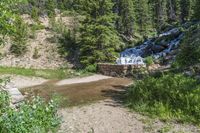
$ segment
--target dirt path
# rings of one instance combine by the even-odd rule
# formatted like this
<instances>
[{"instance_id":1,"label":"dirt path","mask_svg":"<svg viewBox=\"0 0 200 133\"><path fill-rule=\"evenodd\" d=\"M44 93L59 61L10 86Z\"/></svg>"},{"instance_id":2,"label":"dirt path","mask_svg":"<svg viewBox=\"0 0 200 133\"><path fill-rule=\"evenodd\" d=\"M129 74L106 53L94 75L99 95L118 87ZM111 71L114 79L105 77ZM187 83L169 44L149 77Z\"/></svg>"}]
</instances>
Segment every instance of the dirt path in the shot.
<instances>
[{"instance_id":1,"label":"dirt path","mask_svg":"<svg viewBox=\"0 0 200 133\"><path fill-rule=\"evenodd\" d=\"M63 123L62 121L61 127L59 131L59 133L199 133L200 131L198 128L190 125L186 125L173 123L164 123L157 120L154 120L147 117L141 115L135 112L131 112L126 108L124 107L119 103L113 100L108 99L89 105L81 106L63 109L60 110L59 113L62 117Z\"/></svg>"},{"instance_id":2,"label":"dirt path","mask_svg":"<svg viewBox=\"0 0 200 133\"><path fill-rule=\"evenodd\" d=\"M104 100L106 101L102 101L93 104L80 107L75 107L67 109L63 109L58 112L62 115L63 121L59 133L111 133L131 133L135 132L140 133L143 131L143 126L142 122L138 121L135 114L133 114L129 113L126 109L122 107L118 104L110 100Z\"/></svg>"}]
</instances>

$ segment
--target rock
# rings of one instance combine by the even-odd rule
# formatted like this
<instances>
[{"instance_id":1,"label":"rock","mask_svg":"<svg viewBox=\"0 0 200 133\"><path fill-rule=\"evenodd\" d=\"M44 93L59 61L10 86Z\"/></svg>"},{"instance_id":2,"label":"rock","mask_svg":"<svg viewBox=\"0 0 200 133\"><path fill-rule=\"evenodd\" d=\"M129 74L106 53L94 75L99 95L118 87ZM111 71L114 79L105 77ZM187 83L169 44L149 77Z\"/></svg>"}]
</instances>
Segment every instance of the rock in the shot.
<instances>
[{"instance_id":1,"label":"rock","mask_svg":"<svg viewBox=\"0 0 200 133\"><path fill-rule=\"evenodd\" d=\"M169 43L164 40L162 40L159 45L164 47L167 48L169 44L167 44Z\"/></svg>"},{"instance_id":2,"label":"rock","mask_svg":"<svg viewBox=\"0 0 200 133\"><path fill-rule=\"evenodd\" d=\"M152 48L151 48L154 53L158 53L164 50L165 48L165 47L158 45L153 45Z\"/></svg>"},{"instance_id":3,"label":"rock","mask_svg":"<svg viewBox=\"0 0 200 133\"><path fill-rule=\"evenodd\" d=\"M11 89L7 89L8 93L11 97L11 100L12 104L16 104L22 101L23 101L24 97L21 93L17 88L9 88Z\"/></svg>"}]
</instances>

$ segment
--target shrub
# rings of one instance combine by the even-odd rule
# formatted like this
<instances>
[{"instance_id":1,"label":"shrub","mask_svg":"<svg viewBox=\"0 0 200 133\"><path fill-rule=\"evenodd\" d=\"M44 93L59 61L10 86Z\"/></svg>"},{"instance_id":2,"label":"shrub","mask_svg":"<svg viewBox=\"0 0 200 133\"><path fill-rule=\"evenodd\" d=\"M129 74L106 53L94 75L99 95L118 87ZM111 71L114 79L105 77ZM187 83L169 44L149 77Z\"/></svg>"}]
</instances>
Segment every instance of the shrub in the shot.
<instances>
[{"instance_id":1,"label":"shrub","mask_svg":"<svg viewBox=\"0 0 200 133\"><path fill-rule=\"evenodd\" d=\"M86 71L89 72L96 72L97 70L97 65L95 63L94 65L90 65L85 68Z\"/></svg>"},{"instance_id":2,"label":"shrub","mask_svg":"<svg viewBox=\"0 0 200 133\"><path fill-rule=\"evenodd\" d=\"M57 114L58 100L59 99L54 98L54 100L50 100L48 103L44 100L42 98L36 97L33 98L26 101L25 101L19 105L17 109L10 106L10 97L7 92L3 90L3 89L7 82L9 82L9 79L5 78L7 79L0 79L0 129L0 133L38 133L38 132L42 133L55 132L58 127L60 123L60 119Z\"/></svg>"},{"instance_id":3,"label":"shrub","mask_svg":"<svg viewBox=\"0 0 200 133\"><path fill-rule=\"evenodd\" d=\"M148 56L150 57L146 57L145 60L146 65L149 66L153 64L154 62L153 58L151 57L153 56Z\"/></svg>"},{"instance_id":4,"label":"shrub","mask_svg":"<svg viewBox=\"0 0 200 133\"><path fill-rule=\"evenodd\" d=\"M56 107L57 109L56 101L55 103L52 99L49 103L47 103L42 99L38 97L37 97L30 101L27 101L23 103L19 106L18 110L12 109L14 108L9 107L8 100L8 95L5 93L1 91L0 94L0 101L2 101L8 105L4 106L0 106L0 111L4 113L0 113L0 133L9 133L13 132L14 133L22 133L22 132L26 133L30 132L35 133L39 132L44 133L51 131L51 132L55 132L58 127L60 123L60 118L57 116L56 111L57 113Z\"/></svg>"},{"instance_id":5,"label":"shrub","mask_svg":"<svg viewBox=\"0 0 200 133\"><path fill-rule=\"evenodd\" d=\"M31 11L31 17L36 21L40 20L39 19L39 10L38 12L39 9L35 7L33 7Z\"/></svg>"},{"instance_id":6,"label":"shrub","mask_svg":"<svg viewBox=\"0 0 200 133\"><path fill-rule=\"evenodd\" d=\"M38 48L34 48L33 59L37 59L41 57L41 54L40 56Z\"/></svg>"},{"instance_id":7,"label":"shrub","mask_svg":"<svg viewBox=\"0 0 200 133\"><path fill-rule=\"evenodd\" d=\"M162 76L158 78L149 77L141 81L138 81L131 87L128 89L126 97L126 101L129 107L138 111L141 112L148 114L152 116L157 116L161 118L162 119L169 119L174 118L178 120L193 122L200 123L200 86L197 80L193 79L194 78L187 77L181 74L177 74L175 75L171 74L167 74Z\"/></svg>"}]
</instances>

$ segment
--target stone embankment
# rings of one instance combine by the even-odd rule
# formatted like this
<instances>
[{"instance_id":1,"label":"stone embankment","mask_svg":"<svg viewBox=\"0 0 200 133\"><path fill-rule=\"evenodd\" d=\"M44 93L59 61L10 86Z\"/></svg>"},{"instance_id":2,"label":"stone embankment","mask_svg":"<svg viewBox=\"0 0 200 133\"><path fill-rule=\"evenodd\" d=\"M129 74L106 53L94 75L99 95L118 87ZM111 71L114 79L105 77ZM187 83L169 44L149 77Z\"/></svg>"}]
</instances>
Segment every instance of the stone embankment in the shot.
<instances>
[{"instance_id":1,"label":"stone embankment","mask_svg":"<svg viewBox=\"0 0 200 133\"><path fill-rule=\"evenodd\" d=\"M146 66L144 65L122 65L112 64L106 63L104 64L98 64L98 72L104 75L116 77L124 77L133 76L135 74L139 74L139 72L146 71Z\"/></svg>"}]
</instances>

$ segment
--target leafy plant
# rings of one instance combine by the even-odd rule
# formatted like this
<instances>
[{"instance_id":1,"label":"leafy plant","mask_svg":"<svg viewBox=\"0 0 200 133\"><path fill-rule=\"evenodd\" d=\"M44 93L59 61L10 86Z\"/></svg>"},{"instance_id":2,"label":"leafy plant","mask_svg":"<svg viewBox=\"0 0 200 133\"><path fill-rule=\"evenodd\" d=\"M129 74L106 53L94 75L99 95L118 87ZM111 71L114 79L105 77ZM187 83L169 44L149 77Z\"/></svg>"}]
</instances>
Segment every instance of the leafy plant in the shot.
<instances>
[{"instance_id":1,"label":"leafy plant","mask_svg":"<svg viewBox=\"0 0 200 133\"><path fill-rule=\"evenodd\" d=\"M41 55L39 53L38 48L35 48L34 50L33 57L34 59L38 59Z\"/></svg>"},{"instance_id":2,"label":"leafy plant","mask_svg":"<svg viewBox=\"0 0 200 133\"><path fill-rule=\"evenodd\" d=\"M17 110L10 107L10 98L8 94L4 91L1 90L0 93L0 133L12 133L10 132L17 133L27 132L38 133L36 132L46 133L50 131L55 132L60 123L60 119L57 115L57 102L53 100L47 103L42 99L38 97L33 98L33 100L29 101L25 101L24 103L20 104L19 108Z\"/></svg>"},{"instance_id":3,"label":"leafy plant","mask_svg":"<svg viewBox=\"0 0 200 133\"><path fill-rule=\"evenodd\" d=\"M154 61L152 56L148 56L150 57L146 57L145 60L146 65L149 66L153 64L154 62Z\"/></svg>"},{"instance_id":4,"label":"leafy plant","mask_svg":"<svg viewBox=\"0 0 200 133\"><path fill-rule=\"evenodd\" d=\"M200 85L198 81L192 78L179 74L173 75L175 74L166 74L168 75L164 75L159 78L149 77L141 81L138 81L131 87L128 89L126 97L126 101L129 107L143 113L148 114L151 116L157 116L161 118L162 119L170 119L174 118L178 120L193 122L200 123L200 105L198 101L200 100Z\"/></svg>"},{"instance_id":5,"label":"leafy plant","mask_svg":"<svg viewBox=\"0 0 200 133\"><path fill-rule=\"evenodd\" d=\"M89 72L94 72L92 73L97 72L97 65L95 63L94 65L90 65L85 68L86 71Z\"/></svg>"}]
</instances>

